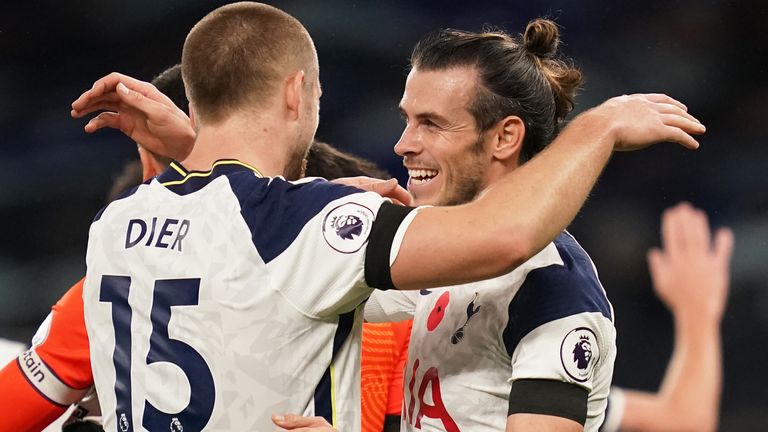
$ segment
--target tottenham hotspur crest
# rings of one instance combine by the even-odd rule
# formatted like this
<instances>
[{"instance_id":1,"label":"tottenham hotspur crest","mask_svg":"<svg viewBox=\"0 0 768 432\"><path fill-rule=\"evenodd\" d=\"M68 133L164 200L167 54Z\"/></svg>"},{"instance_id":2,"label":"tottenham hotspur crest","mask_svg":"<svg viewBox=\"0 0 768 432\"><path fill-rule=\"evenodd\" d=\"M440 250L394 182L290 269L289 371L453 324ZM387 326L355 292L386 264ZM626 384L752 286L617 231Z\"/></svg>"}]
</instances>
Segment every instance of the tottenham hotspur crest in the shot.
<instances>
[{"instance_id":1,"label":"tottenham hotspur crest","mask_svg":"<svg viewBox=\"0 0 768 432\"><path fill-rule=\"evenodd\" d=\"M581 327L573 330L568 333L562 341L560 354L562 364L567 374L573 379L578 382L585 382L590 378L595 365L599 359L599 348L597 342L595 333L590 329L585 327Z\"/></svg>"},{"instance_id":2,"label":"tottenham hotspur crest","mask_svg":"<svg viewBox=\"0 0 768 432\"><path fill-rule=\"evenodd\" d=\"M323 225L323 234L324 238L330 247L339 252L344 253L353 253L357 251L364 245L368 238L374 217L373 212L365 206L355 203L346 203L335 208L326 214Z\"/></svg>"}]
</instances>

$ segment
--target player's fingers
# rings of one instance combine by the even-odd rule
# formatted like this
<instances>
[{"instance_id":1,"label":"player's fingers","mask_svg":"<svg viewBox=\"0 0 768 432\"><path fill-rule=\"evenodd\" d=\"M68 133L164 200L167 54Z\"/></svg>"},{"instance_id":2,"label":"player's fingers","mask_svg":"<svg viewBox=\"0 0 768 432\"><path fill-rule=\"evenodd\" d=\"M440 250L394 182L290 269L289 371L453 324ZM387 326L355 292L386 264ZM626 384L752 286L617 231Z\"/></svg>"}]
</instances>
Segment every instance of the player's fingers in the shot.
<instances>
[{"instance_id":1,"label":"player's fingers","mask_svg":"<svg viewBox=\"0 0 768 432\"><path fill-rule=\"evenodd\" d=\"M672 208L666 210L662 217L662 244L665 253L674 256L684 250L685 239L683 233L681 219L684 215L691 207L689 203L685 202L681 202Z\"/></svg>"},{"instance_id":2,"label":"player's fingers","mask_svg":"<svg viewBox=\"0 0 768 432\"><path fill-rule=\"evenodd\" d=\"M391 199L397 204L404 205L411 205L412 201L412 197L408 191L398 184L395 179L395 187L385 196Z\"/></svg>"},{"instance_id":3,"label":"player's fingers","mask_svg":"<svg viewBox=\"0 0 768 432\"><path fill-rule=\"evenodd\" d=\"M273 423L285 429L292 430L297 428L310 427L326 427L331 425L322 417L306 417L290 413L286 414L280 415L273 414L272 419Z\"/></svg>"},{"instance_id":4,"label":"player's fingers","mask_svg":"<svg viewBox=\"0 0 768 432\"><path fill-rule=\"evenodd\" d=\"M661 120L665 125L675 127L689 134L694 134L699 135L706 132L706 127L695 118L692 120L687 117L679 115L666 113L661 115Z\"/></svg>"},{"instance_id":5,"label":"player's fingers","mask_svg":"<svg viewBox=\"0 0 768 432\"><path fill-rule=\"evenodd\" d=\"M687 119L693 122L701 124L699 120L689 113L683 109L678 106L673 104L663 103L658 103L657 107L661 113L666 114L670 114L682 117Z\"/></svg>"},{"instance_id":6,"label":"player's fingers","mask_svg":"<svg viewBox=\"0 0 768 432\"><path fill-rule=\"evenodd\" d=\"M360 183L358 186L359 188L373 192L383 196L387 196L394 190L397 185L396 179L382 180L371 179L368 183Z\"/></svg>"},{"instance_id":7,"label":"player's fingers","mask_svg":"<svg viewBox=\"0 0 768 432\"><path fill-rule=\"evenodd\" d=\"M161 122L163 117L172 115L163 104L155 100L149 98L139 92L132 90L122 83L118 83L116 89L122 103L134 108L149 118L156 122Z\"/></svg>"},{"instance_id":8,"label":"player's fingers","mask_svg":"<svg viewBox=\"0 0 768 432\"><path fill-rule=\"evenodd\" d=\"M687 106L681 102L665 94L655 93L645 94L646 99L652 102L659 103L674 105L680 108L685 111L687 111Z\"/></svg>"},{"instance_id":9,"label":"player's fingers","mask_svg":"<svg viewBox=\"0 0 768 432\"><path fill-rule=\"evenodd\" d=\"M74 118L79 118L89 113L99 109L98 106L103 103L108 102L119 102L120 100L119 96L113 91L108 92L99 96L90 98L87 103L79 104L77 109L73 108L71 113Z\"/></svg>"},{"instance_id":10,"label":"player's fingers","mask_svg":"<svg viewBox=\"0 0 768 432\"><path fill-rule=\"evenodd\" d=\"M71 114L73 118L81 118L91 113L104 110L118 112L123 110L127 107L119 101L115 102L109 101L103 101L98 103L89 105L81 111L72 110Z\"/></svg>"},{"instance_id":11,"label":"player's fingers","mask_svg":"<svg viewBox=\"0 0 768 432\"><path fill-rule=\"evenodd\" d=\"M89 133L93 133L98 130L107 127L105 128L121 129L120 116L117 112L102 112L97 116L92 119L86 124L84 128L85 132Z\"/></svg>"},{"instance_id":12,"label":"player's fingers","mask_svg":"<svg viewBox=\"0 0 768 432\"><path fill-rule=\"evenodd\" d=\"M648 251L647 256L646 256L651 277L653 285L657 288L661 286L661 281L663 270L664 258L663 254L661 250L657 248L653 248Z\"/></svg>"},{"instance_id":13,"label":"player's fingers","mask_svg":"<svg viewBox=\"0 0 768 432\"><path fill-rule=\"evenodd\" d=\"M112 92L123 76L119 73L113 72L95 81L91 88L82 93L71 105L73 110L80 111L93 100L108 92Z\"/></svg>"},{"instance_id":14,"label":"player's fingers","mask_svg":"<svg viewBox=\"0 0 768 432\"><path fill-rule=\"evenodd\" d=\"M712 247L711 243L710 230L706 213L699 209L692 208L686 219L682 221L682 225L685 229L686 243L690 250L705 253L709 253Z\"/></svg>"},{"instance_id":15,"label":"player's fingers","mask_svg":"<svg viewBox=\"0 0 768 432\"><path fill-rule=\"evenodd\" d=\"M92 88L86 91L71 104L74 111L80 111L95 99L116 90L118 84L122 83L128 86L134 91L138 92L146 96L151 95L155 97L162 94L151 84L117 72L113 72L94 82Z\"/></svg>"},{"instance_id":16,"label":"player's fingers","mask_svg":"<svg viewBox=\"0 0 768 432\"><path fill-rule=\"evenodd\" d=\"M389 179L389 180L379 183L372 184L373 189L371 190L382 196L408 205L411 201L411 197L409 193L397 183L397 179Z\"/></svg>"},{"instance_id":17,"label":"player's fingers","mask_svg":"<svg viewBox=\"0 0 768 432\"><path fill-rule=\"evenodd\" d=\"M732 230L728 228L719 228L715 234L714 247L715 255L719 262L723 264L727 270L729 266L730 259L732 255L734 244L734 236Z\"/></svg>"},{"instance_id":18,"label":"player's fingers","mask_svg":"<svg viewBox=\"0 0 768 432\"><path fill-rule=\"evenodd\" d=\"M674 124L679 124L679 121L673 119L668 121L673 124L668 124L665 119L665 129L663 132L663 137L658 140L661 141L666 141L676 143L690 150L697 150L700 146L699 142L690 135L691 132L686 131ZM703 125L696 127L694 123L684 119L680 121L689 122L686 126L699 131L698 134L703 133Z\"/></svg>"}]
</instances>

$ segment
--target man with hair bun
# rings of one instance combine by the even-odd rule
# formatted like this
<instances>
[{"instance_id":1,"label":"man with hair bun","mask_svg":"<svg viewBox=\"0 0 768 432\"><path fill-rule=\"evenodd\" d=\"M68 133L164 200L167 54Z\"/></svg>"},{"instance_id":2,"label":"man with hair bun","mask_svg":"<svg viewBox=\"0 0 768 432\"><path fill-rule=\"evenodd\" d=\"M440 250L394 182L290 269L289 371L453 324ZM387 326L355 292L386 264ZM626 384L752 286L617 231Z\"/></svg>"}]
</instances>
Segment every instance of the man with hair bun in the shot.
<instances>
[{"instance_id":1,"label":"man with hair bun","mask_svg":"<svg viewBox=\"0 0 768 432\"><path fill-rule=\"evenodd\" d=\"M374 292L366 307L366 319L373 321L414 317L408 363L404 375L405 386L401 430L406 431L578 431L596 431L603 421L616 353L612 308L599 281L592 261L571 235L564 231L540 252L512 272L489 280L464 285L410 292ZM573 105L574 96L582 80L581 73L558 55L559 31L551 20L537 19L530 22L523 35L515 38L501 31L471 32L444 29L423 38L412 51L410 72L400 107L407 126L395 148L410 174L408 186L416 205L458 205L470 202L506 174L520 168L553 141Z\"/></svg>"}]
</instances>

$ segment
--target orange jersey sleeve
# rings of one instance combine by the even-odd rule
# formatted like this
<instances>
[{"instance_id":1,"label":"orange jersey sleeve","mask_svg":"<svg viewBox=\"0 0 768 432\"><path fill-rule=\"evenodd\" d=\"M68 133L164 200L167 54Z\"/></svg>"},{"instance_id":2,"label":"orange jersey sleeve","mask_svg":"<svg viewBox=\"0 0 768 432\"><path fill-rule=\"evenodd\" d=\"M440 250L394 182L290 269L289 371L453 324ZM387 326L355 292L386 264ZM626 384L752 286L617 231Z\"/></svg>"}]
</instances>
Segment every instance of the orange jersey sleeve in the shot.
<instances>
[{"instance_id":1,"label":"orange jersey sleeve","mask_svg":"<svg viewBox=\"0 0 768 432\"><path fill-rule=\"evenodd\" d=\"M3 390L0 394L0 407L15 407L0 417L0 432L9 431L37 431L42 429L63 413L69 405L80 400L93 384L89 353L89 348L83 313L82 291L84 279L75 284L53 307L52 312L35 335L32 348L20 354L18 358L7 365L0 373L0 384Z\"/></svg>"},{"instance_id":2,"label":"orange jersey sleeve","mask_svg":"<svg viewBox=\"0 0 768 432\"><path fill-rule=\"evenodd\" d=\"M388 398L386 414L391 415L400 415L402 410L404 385L403 379L405 366L408 359L408 349L413 320L406 320L404 321L392 323L394 335L394 347L397 353L397 363L395 364L388 394Z\"/></svg>"},{"instance_id":3,"label":"orange jersey sleeve","mask_svg":"<svg viewBox=\"0 0 768 432\"><path fill-rule=\"evenodd\" d=\"M407 348L410 334L411 320L398 323L364 323L363 328L361 368L361 388L362 432L382 432L386 414L400 415L403 396L403 370L407 357Z\"/></svg>"},{"instance_id":4,"label":"orange jersey sleeve","mask_svg":"<svg viewBox=\"0 0 768 432\"><path fill-rule=\"evenodd\" d=\"M382 432L387 405L389 387L397 357L394 345L394 333L391 323L363 323L361 367L361 388L362 432Z\"/></svg>"}]
</instances>

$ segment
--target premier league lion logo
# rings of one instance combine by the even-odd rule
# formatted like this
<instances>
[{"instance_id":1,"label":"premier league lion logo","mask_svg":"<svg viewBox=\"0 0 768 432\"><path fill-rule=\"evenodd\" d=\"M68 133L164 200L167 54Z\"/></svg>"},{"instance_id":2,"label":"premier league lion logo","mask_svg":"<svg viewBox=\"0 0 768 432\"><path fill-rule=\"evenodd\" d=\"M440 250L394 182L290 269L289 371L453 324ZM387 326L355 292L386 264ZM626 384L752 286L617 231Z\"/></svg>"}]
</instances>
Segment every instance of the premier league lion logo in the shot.
<instances>
[{"instance_id":1,"label":"premier league lion logo","mask_svg":"<svg viewBox=\"0 0 768 432\"><path fill-rule=\"evenodd\" d=\"M591 377L596 365L600 360L600 346L596 335L589 327L578 327L568 332L564 338L560 346L560 359L563 367L568 376L578 382L585 382Z\"/></svg>"},{"instance_id":2,"label":"premier league lion logo","mask_svg":"<svg viewBox=\"0 0 768 432\"><path fill-rule=\"evenodd\" d=\"M329 246L334 250L340 253L350 254L359 251L367 241L375 218L374 214L369 208L357 203L350 202L342 204L328 212L323 219L322 231L323 237Z\"/></svg>"},{"instance_id":3,"label":"premier league lion logo","mask_svg":"<svg viewBox=\"0 0 768 432\"><path fill-rule=\"evenodd\" d=\"M577 364L577 368L582 370L587 368L592 357L592 349L590 341L588 336L584 335L580 336L579 340L576 344L572 352L573 354L573 359Z\"/></svg>"},{"instance_id":4,"label":"premier league lion logo","mask_svg":"<svg viewBox=\"0 0 768 432\"><path fill-rule=\"evenodd\" d=\"M344 215L333 218L331 224L340 238L347 240L352 240L355 236L359 236L362 232L363 224L359 217L352 215Z\"/></svg>"}]
</instances>

